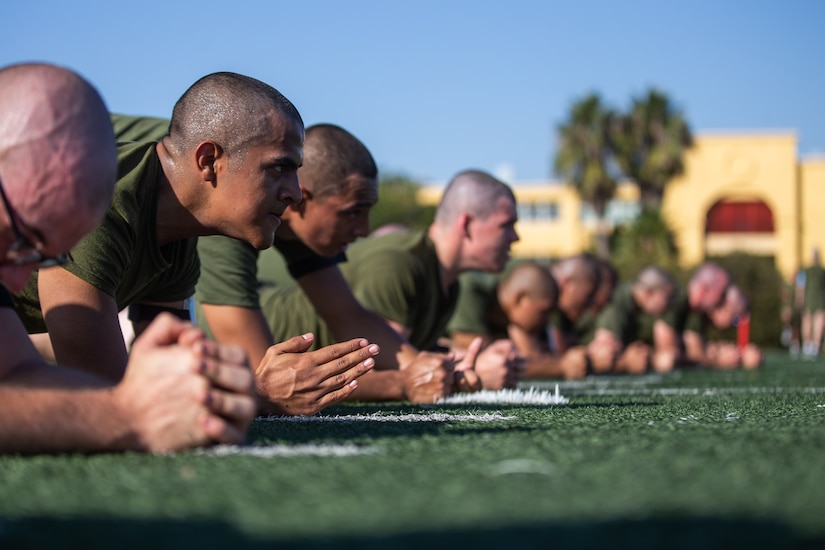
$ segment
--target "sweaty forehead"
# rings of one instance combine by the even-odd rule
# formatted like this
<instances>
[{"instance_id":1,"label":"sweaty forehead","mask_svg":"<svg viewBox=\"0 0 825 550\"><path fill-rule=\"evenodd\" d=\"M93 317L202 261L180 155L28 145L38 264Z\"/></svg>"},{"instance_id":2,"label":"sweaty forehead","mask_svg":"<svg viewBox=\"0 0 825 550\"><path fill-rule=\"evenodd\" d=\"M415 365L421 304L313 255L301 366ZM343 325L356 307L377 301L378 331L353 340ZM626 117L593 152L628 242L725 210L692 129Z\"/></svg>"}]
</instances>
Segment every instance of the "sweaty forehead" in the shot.
<instances>
[{"instance_id":1,"label":"sweaty forehead","mask_svg":"<svg viewBox=\"0 0 825 550\"><path fill-rule=\"evenodd\" d=\"M305 133L303 123L298 119L282 111L276 110L272 110L266 118L268 124L258 128L267 134L267 136L276 141L286 140L292 142L296 142L303 148Z\"/></svg>"}]
</instances>

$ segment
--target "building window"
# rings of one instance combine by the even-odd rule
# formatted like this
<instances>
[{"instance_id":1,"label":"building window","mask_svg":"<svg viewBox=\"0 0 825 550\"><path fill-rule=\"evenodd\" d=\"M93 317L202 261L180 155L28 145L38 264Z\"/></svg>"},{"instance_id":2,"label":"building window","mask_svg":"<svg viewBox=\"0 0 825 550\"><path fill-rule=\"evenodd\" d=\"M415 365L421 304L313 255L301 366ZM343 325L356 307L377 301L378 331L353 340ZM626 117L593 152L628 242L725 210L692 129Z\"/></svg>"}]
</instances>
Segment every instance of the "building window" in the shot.
<instances>
[{"instance_id":1,"label":"building window","mask_svg":"<svg viewBox=\"0 0 825 550\"><path fill-rule=\"evenodd\" d=\"M559 215L558 209L558 204L553 202L547 203L542 202L534 204L534 219L539 220L550 221L558 219Z\"/></svg>"},{"instance_id":2,"label":"building window","mask_svg":"<svg viewBox=\"0 0 825 550\"><path fill-rule=\"evenodd\" d=\"M635 220L638 216L641 210L641 205L637 202L617 200L612 200L607 203L605 210L604 219L610 226L615 226L629 223ZM596 222L597 217L592 205L583 202L581 210L581 221L588 223Z\"/></svg>"},{"instance_id":3,"label":"building window","mask_svg":"<svg viewBox=\"0 0 825 550\"><path fill-rule=\"evenodd\" d=\"M518 216L520 221L556 221L559 217L559 205L555 202L520 202L518 205Z\"/></svg>"}]
</instances>

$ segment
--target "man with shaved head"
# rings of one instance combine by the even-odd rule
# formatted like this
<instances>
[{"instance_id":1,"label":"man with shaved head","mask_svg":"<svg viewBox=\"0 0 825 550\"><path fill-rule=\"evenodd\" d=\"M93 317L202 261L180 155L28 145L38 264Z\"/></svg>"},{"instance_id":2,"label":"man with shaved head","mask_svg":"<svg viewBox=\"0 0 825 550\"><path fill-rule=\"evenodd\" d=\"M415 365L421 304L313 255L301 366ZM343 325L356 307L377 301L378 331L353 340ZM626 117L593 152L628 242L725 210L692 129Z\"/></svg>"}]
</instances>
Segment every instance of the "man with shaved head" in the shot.
<instances>
[{"instance_id":1,"label":"man with shaved head","mask_svg":"<svg viewBox=\"0 0 825 550\"><path fill-rule=\"evenodd\" d=\"M587 327L583 322L592 306L592 300L599 286L600 276L599 266L594 257L587 254L578 254L557 260L550 267L550 271L559 287L559 296L548 329L553 359L545 362L543 369L530 376L573 379L584 378L588 371L587 349L584 345Z\"/></svg>"},{"instance_id":2,"label":"man with shaved head","mask_svg":"<svg viewBox=\"0 0 825 550\"><path fill-rule=\"evenodd\" d=\"M348 251L348 260L341 269L355 296L365 307L379 314L400 334L420 350L431 350L443 334L458 297L458 276L466 271L476 270L496 273L503 270L509 258L510 245L519 239L514 228L517 218L514 194L508 186L487 173L476 170L466 170L455 175L447 186L437 208L434 221L425 231L397 232L356 242ZM511 342L500 339L487 346L478 356L475 369L485 388L494 389L514 386L520 375L521 362L516 359L516 352Z\"/></svg>"},{"instance_id":3,"label":"man with shaved head","mask_svg":"<svg viewBox=\"0 0 825 550\"><path fill-rule=\"evenodd\" d=\"M610 303L615 289L619 283L618 278L618 272L608 259L595 258L599 270L598 285L590 300L589 307L578 319L573 326L579 342L586 344L590 342L595 335L597 318L603 309Z\"/></svg>"},{"instance_id":4,"label":"man with shaved head","mask_svg":"<svg viewBox=\"0 0 825 550\"><path fill-rule=\"evenodd\" d=\"M731 283L730 274L720 265L714 262L704 262L695 269L687 286L687 304L690 311L708 314L721 304L725 297L725 292Z\"/></svg>"},{"instance_id":5,"label":"man with shaved head","mask_svg":"<svg viewBox=\"0 0 825 550\"><path fill-rule=\"evenodd\" d=\"M682 350L680 362L694 363L704 361L704 335L712 312L724 303L725 293L731 282L731 277L727 270L716 262L706 261L695 268L686 286L677 288L669 308L662 317L662 322L657 327L657 335L666 347L675 346Z\"/></svg>"},{"instance_id":6,"label":"man with shaved head","mask_svg":"<svg viewBox=\"0 0 825 550\"><path fill-rule=\"evenodd\" d=\"M364 335L381 347L382 352L376 359L376 369L359 378L359 386L348 398L364 401L408 401L430 403L449 394L453 388L452 362L447 357L420 352L387 325L384 319L363 307L352 294L337 265L347 261L346 250L350 242L367 235L370 210L378 201L378 169L366 145L346 130L334 124L318 124L307 128L303 164L298 171L303 200L286 208L273 246L260 252L246 243L223 236L202 237L198 245L202 266L202 275L196 289L197 322L219 341L237 343L248 351L252 364L261 365L260 370L269 370L272 357L266 352L274 342L299 334L312 333L316 335L312 349L324 344ZM314 414L329 401L323 393L308 391L300 402L287 403L292 414Z\"/></svg>"},{"instance_id":7,"label":"man with shaved head","mask_svg":"<svg viewBox=\"0 0 825 550\"><path fill-rule=\"evenodd\" d=\"M693 272L685 289L678 289L671 306L656 326L657 338L666 345L676 345L680 350L678 364L703 366L711 368L728 369L740 366L755 368L761 361L761 352L754 346L740 351L733 342L708 342L705 336L710 325L723 330L729 328L735 318L747 313L747 301L741 289L735 286L728 271L715 262L708 261L699 265Z\"/></svg>"},{"instance_id":8,"label":"man with shaved head","mask_svg":"<svg viewBox=\"0 0 825 550\"><path fill-rule=\"evenodd\" d=\"M759 347L749 342L740 346L736 343L727 341L705 341L704 335L700 328L683 333L686 354L685 361L692 364L696 364L720 370L726 370L742 367L748 369L758 368L762 361L762 353ZM737 284L730 284L724 294L722 303L707 315L708 322L718 329L725 330L730 328L745 320L749 313L749 301L743 290Z\"/></svg>"},{"instance_id":9,"label":"man with shaved head","mask_svg":"<svg viewBox=\"0 0 825 550\"><path fill-rule=\"evenodd\" d=\"M208 75L195 82L175 104L168 133L161 140L123 143L118 146L118 178L112 202L101 224L72 249L70 261L61 268L42 271L14 301L30 333L39 333L41 354L53 354L59 363L85 369L118 382L122 376L128 355L117 314L128 305L138 334L162 310L189 319L187 302L193 295L200 268L196 245L199 236L219 234L238 239L259 250L271 246L285 208L302 200L296 174L303 157L304 125L296 108L277 89L251 77L222 71ZM293 365L298 372L311 372L329 382L324 392L345 397L357 387L357 378L372 368L378 347L359 337L313 354L303 354L312 342L312 335L302 335L274 347L275 360ZM281 374L257 373L256 379L263 409L281 411L280 403L301 390L301 384L276 384Z\"/></svg>"},{"instance_id":10,"label":"man with shaved head","mask_svg":"<svg viewBox=\"0 0 825 550\"><path fill-rule=\"evenodd\" d=\"M595 336L588 346L588 354L594 371L600 373L607 372L637 374L645 373L650 367L657 371L671 371L678 355L676 347L665 347L655 339L655 325L658 319L666 310L675 289L675 283L670 274L655 266L648 266L639 271L632 283L621 285L614 293L611 301L600 314L597 320Z\"/></svg>"},{"instance_id":11,"label":"man with shaved head","mask_svg":"<svg viewBox=\"0 0 825 550\"><path fill-rule=\"evenodd\" d=\"M600 279L600 273L598 263L592 256L585 254L579 254L560 259L551 266L551 272L559 287L559 295L557 307L552 320L552 333L554 349L559 353L564 353L571 347L582 344L583 335L578 331L577 324L586 313L591 305L591 301L599 285Z\"/></svg>"},{"instance_id":12,"label":"man with shaved head","mask_svg":"<svg viewBox=\"0 0 825 550\"><path fill-rule=\"evenodd\" d=\"M481 337L486 345L498 339L509 339L525 362L524 378L546 378L564 374L550 348L548 329L550 316L556 305L558 294L558 287L547 267L532 261L516 261L500 275L480 272L471 272L460 275L460 291L456 308L447 326L447 335L452 348L458 350L466 349L474 338Z\"/></svg>"},{"instance_id":13,"label":"man with shaved head","mask_svg":"<svg viewBox=\"0 0 825 550\"><path fill-rule=\"evenodd\" d=\"M0 122L0 148L3 152L3 186L6 205L13 205L18 214L27 213L26 224L20 223L22 232L47 255L65 252L97 224L108 206L115 174L114 144L104 139L112 133L100 116L88 116L98 96L93 88L71 72L49 65L28 64L6 67L2 74L3 110ZM17 264L6 262L0 268L5 286L14 292L20 291L38 264L34 262ZM37 228L37 236L25 226Z\"/></svg>"},{"instance_id":14,"label":"man with shaved head","mask_svg":"<svg viewBox=\"0 0 825 550\"><path fill-rule=\"evenodd\" d=\"M0 451L17 453L117 451L122 450L172 451L214 442L241 443L254 410L250 375L239 349L210 344L193 325L165 316L157 320L136 343L123 379L117 386L79 371L47 363L38 355L12 307L10 292L19 292L35 269L45 276L70 261L65 253L98 224L109 206L116 175L116 150L106 107L96 90L76 73L49 64L29 63L0 68L0 267L0 441Z\"/></svg>"}]
</instances>

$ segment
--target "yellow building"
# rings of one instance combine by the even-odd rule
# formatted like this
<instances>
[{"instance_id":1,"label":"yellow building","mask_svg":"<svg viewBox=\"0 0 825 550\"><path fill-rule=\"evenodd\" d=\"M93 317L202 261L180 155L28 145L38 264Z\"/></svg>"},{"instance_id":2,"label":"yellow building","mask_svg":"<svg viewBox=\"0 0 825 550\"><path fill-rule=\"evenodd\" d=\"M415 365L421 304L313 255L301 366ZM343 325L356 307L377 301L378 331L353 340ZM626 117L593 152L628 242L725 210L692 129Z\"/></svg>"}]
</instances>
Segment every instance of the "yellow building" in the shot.
<instances>
[{"instance_id":1,"label":"yellow building","mask_svg":"<svg viewBox=\"0 0 825 550\"><path fill-rule=\"evenodd\" d=\"M670 182L663 199L662 212L675 234L681 264L687 268L696 265L708 255L719 255L737 251L774 256L778 268L787 279L801 266L810 262L811 252L816 246L825 252L825 158L798 159L797 138L794 132L720 133L695 135L694 146L686 153L684 174ZM573 188L560 182L544 181L540 182L510 182L519 204L519 219L517 230L521 239L513 248L514 255L520 257L555 258L591 249L596 217ZM633 183L620 185L615 198L608 207L607 218L610 225L629 221L639 212L638 191ZM433 185L421 189L418 201L427 204L437 204L444 185Z\"/></svg>"}]
</instances>

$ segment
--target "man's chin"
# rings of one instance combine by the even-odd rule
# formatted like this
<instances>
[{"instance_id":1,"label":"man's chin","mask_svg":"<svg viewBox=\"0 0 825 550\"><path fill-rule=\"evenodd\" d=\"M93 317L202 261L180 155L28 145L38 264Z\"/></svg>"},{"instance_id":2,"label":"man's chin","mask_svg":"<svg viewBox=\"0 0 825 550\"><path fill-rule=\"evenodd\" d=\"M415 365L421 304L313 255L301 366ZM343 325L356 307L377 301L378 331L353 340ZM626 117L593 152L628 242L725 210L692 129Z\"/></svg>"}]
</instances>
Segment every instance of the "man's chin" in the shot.
<instances>
[{"instance_id":1,"label":"man's chin","mask_svg":"<svg viewBox=\"0 0 825 550\"><path fill-rule=\"evenodd\" d=\"M267 221L270 222L263 227L262 226L260 234L258 237L258 242L251 244L260 250L266 249L272 246L276 237L277 230L281 225L281 219L273 216L270 216Z\"/></svg>"},{"instance_id":2,"label":"man's chin","mask_svg":"<svg viewBox=\"0 0 825 550\"><path fill-rule=\"evenodd\" d=\"M250 245L259 250L264 250L269 248L274 245L275 237L275 231L274 229L271 231L264 232L256 236L255 241L247 241Z\"/></svg>"},{"instance_id":3,"label":"man's chin","mask_svg":"<svg viewBox=\"0 0 825 550\"><path fill-rule=\"evenodd\" d=\"M505 258L505 259L496 263L495 268L491 271L495 273L499 273L503 271L507 265L509 258Z\"/></svg>"}]
</instances>

